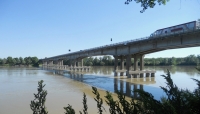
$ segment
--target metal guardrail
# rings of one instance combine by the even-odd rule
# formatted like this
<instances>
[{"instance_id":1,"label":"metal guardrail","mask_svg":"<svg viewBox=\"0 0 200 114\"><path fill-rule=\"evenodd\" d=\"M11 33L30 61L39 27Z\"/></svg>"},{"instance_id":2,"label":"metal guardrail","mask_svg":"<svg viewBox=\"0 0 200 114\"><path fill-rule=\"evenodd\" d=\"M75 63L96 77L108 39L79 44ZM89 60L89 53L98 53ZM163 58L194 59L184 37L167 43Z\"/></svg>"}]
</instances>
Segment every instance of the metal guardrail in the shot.
<instances>
[{"instance_id":1,"label":"metal guardrail","mask_svg":"<svg viewBox=\"0 0 200 114\"><path fill-rule=\"evenodd\" d=\"M140 41L147 40L147 39L150 40L157 39L163 37L169 36L172 35L176 35L182 33L180 34L186 33L184 34L193 32L198 31L200 31L200 26L199 26L197 27L196 28L196 29L184 31L184 30L180 32L167 33L164 35L158 35L151 37L150 36L139 38L126 41L116 43L102 46L92 48L88 49L81 50L81 53L82 52L86 52L88 51L100 49L105 48L111 47L115 46L122 45L130 43L132 43ZM80 51L76 51L78 52L67 53L69 54L64 54L52 57L46 58L44 59L56 58L60 56L73 55L71 54L79 53Z\"/></svg>"},{"instance_id":2,"label":"metal guardrail","mask_svg":"<svg viewBox=\"0 0 200 114\"><path fill-rule=\"evenodd\" d=\"M184 31L184 30L180 32L166 33L168 34L162 35L158 35L151 37L150 36L134 39L130 40L117 43L106 45L98 47L87 49L81 51L87 51L91 50L98 49L106 47L115 46L123 44L131 43L144 40L149 39L153 39L157 37L162 37L167 36L174 35L182 33L187 33L191 32L198 31L200 30L200 27L197 27L196 29Z\"/></svg>"}]
</instances>

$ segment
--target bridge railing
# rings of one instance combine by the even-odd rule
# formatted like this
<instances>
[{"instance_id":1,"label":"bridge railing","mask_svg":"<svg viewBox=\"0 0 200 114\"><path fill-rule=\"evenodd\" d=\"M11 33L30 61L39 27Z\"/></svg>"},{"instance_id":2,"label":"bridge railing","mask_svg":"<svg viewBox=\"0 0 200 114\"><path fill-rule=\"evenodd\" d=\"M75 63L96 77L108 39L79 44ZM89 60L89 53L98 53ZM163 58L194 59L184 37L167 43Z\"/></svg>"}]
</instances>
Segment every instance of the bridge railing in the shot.
<instances>
[{"instance_id":1,"label":"bridge railing","mask_svg":"<svg viewBox=\"0 0 200 114\"><path fill-rule=\"evenodd\" d=\"M199 31L200 29L199 25L198 27L195 28L191 30L184 30L177 32L173 32L167 33L163 35L156 35L152 37L149 36L135 39L130 40L116 43L112 44L110 44L102 46L97 47L84 50L82 51L88 51L97 49L101 49L102 48L115 46L119 45L123 44L121 45L126 45L127 43L131 43L144 40L148 39L152 39L156 38L154 39L159 38L164 36L168 36L182 33L188 33L196 31Z\"/></svg>"},{"instance_id":2,"label":"bridge railing","mask_svg":"<svg viewBox=\"0 0 200 114\"><path fill-rule=\"evenodd\" d=\"M92 48L88 49L80 50L84 52L94 50L100 49L104 48L111 47L119 45L126 45L128 43L139 42L137 41L147 40L160 39L158 38L166 37L172 35L180 34L185 33L185 34L197 31L200 31L200 25L199 23L199 26L198 26L195 28L191 30L185 30L177 32L165 33L167 34L161 35L156 35L152 37L149 36L135 39L124 41L112 44L110 44L102 46ZM66 54L56 56L52 57L49 58L55 58L61 56L65 56L77 53L80 51L76 51L78 52L74 52Z\"/></svg>"}]
</instances>

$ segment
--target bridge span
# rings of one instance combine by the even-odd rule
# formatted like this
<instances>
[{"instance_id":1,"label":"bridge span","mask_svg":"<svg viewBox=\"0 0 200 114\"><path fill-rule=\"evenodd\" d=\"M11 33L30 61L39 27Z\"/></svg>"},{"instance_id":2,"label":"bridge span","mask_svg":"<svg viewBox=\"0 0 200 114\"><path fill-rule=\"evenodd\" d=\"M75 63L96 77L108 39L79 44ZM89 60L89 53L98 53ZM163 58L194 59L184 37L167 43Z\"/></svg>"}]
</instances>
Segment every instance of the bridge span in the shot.
<instances>
[{"instance_id":1,"label":"bridge span","mask_svg":"<svg viewBox=\"0 0 200 114\"><path fill-rule=\"evenodd\" d=\"M143 73L141 73L143 71L144 65L144 58L145 54L161 51L169 49L185 48L190 47L195 47L200 46L200 29L196 29L194 30L184 31L178 32L174 32L169 34L161 35L163 36L146 37L138 39L131 40L117 43L98 47L93 48L79 51L60 55L52 57L41 59L39 59L43 61L43 66L55 66L55 65L59 66L63 66L63 59L68 59L71 61L69 66L74 67L83 67L83 58L94 56L111 55L115 58L114 66L115 74L116 76L119 71L121 76L126 72L126 75L130 78L133 73L131 70L131 58L134 58L134 62L133 71L138 72L136 71L140 71L140 78L141 77L143 77ZM120 66L118 69L118 60L120 60ZM126 59L126 67L125 69L124 62ZM140 62L140 66L138 66L138 58Z\"/></svg>"}]
</instances>

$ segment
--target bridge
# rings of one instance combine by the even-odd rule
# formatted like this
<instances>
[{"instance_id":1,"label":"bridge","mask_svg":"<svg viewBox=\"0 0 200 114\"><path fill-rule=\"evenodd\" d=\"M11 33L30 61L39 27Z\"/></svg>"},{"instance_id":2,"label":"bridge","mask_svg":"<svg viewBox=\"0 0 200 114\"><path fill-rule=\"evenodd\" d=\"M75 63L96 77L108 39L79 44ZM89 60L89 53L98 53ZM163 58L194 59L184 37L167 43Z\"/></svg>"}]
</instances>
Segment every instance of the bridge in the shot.
<instances>
[{"instance_id":1,"label":"bridge","mask_svg":"<svg viewBox=\"0 0 200 114\"><path fill-rule=\"evenodd\" d=\"M65 59L69 59L70 61L70 67L73 68L80 67L78 68L83 67L83 58L94 56L111 55L113 56L115 60L114 64L115 76L117 76L119 72L121 77L125 72L129 79L133 75L137 76L135 75L140 74L140 77L143 77L145 72L147 71L143 71L144 67L144 58L145 54L161 51L169 49L174 49L191 47L195 47L200 46L200 29L195 29L193 30L185 31L169 33L161 36L147 37L117 43L98 47L93 48L65 54L60 55L52 57L41 59L43 62L43 66L49 67L56 66L58 67L56 68L67 68L67 66L63 65L63 60ZM134 62L133 69L131 69L131 58L134 58ZM118 69L118 60L120 60L120 66ZM138 58L140 62L140 66L138 66ZM126 66L124 66L124 62L126 59ZM154 73L156 72L151 72Z\"/></svg>"}]
</instances>

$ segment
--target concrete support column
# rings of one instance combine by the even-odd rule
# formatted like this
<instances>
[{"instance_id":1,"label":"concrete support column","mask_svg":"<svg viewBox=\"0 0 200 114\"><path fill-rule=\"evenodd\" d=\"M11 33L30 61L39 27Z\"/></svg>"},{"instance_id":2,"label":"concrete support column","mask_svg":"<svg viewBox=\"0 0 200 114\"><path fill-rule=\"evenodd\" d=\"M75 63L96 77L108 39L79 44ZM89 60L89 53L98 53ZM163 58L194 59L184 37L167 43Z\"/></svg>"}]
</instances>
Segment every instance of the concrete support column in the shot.
<instances>
[{"instance_id":1,"label":"concrete support column","mask_svg":"<svg viewBox=\"0 0 200 114\"><path fill-rule=\"evenodd\" d=\"M138 59L137 55L134 55L134 70L135 72L138 68L138 63L137 59ZM134 74L134 78L138 77L137 76L137 74Z\"/></svg>"},{"instance_id":2,"label":"concrete support column","mask_svg":"<svg viewBox=\"0 0 200 114\"><path fill-rule=\"evenodd\" d=\"M114 76L118 76L118 73L115 71L118 70L118 56L114 56L115 61L114 62Z\"/></svg>"},{"instance_id":3,"label":"concrete support column","mask_svg":"<svg viewBox=\"0 0 200 114\"><path fill-rule=\"evenodd\" d=\"M47 67L51 66L50 65L50 61L47 61Z\"/></svg>"},{"instance_id":4,"label":"concrete support column","mask_svg":"<svg viewBox=\"0 0 200 114\"><path fill-rule=\"evenodd\" d=\"M120 56L120 64L121 62L120 66L120 70L123 70L124 68L124 56Z\"/></svg>"},{"instance_id":5,"label":"concrete support column","mask_svg":"<svg viewBox=\"0 0 200 114\"><path fill-rule=\"evenodd\" d=\"M144 55L140 55L140 70L141 72L144 68ZM142 73L140 73L140 78L144 77L144 74Z\"/></svg>"},{"instance_id":6,"label":"concrete support column","mask_svg":"<svg viewBox=\"0 0 200 114\"><path fill-rule=\"evenodd\" d=\"M77 66L83 67L83 59L79 59L77 63Z\"/></svg>"},{"instance_id":7,"label":"concrete support column","mask_svg":"<svg viewBox=\"0 0 200 114\"><path fill-rule=\"evenodd\" d=\"M58 61L55 61L55 69L58 69Z\"/></svg>"},{"instance_id":8,"label":"concrete support column","mask_svg":"<svg viewBox=\"0 0 200 114\"><path fill-rule=\"evenodd\" d=\"M43 61L43 65L46 66L47 65L47 61Z\"/></svg>"},{"instance_id":9,"label":"concrete support column","mask_svg":"<svg viewBox=\"0 0 200 114\"><path fill-rule=\"evenodd\" d=\"M140 70L142 71L144 68L144 56L146 55L140 55Z\"/></svg>"},{"instance_id":10,"label":"concrete support column","mask_svg":"<svg viewBox=\"0 0 200 114\"><path fill-rule=\"evenodd\" d=\"M62 69L63 64L63 60L58 60L59 69Z\"/></svg>"},{"instance_id":11,"label":"concrete support column","mask_svg":"<svg viewBox=\"0 0 200 114\"><path fill-rule=\"evenodd\" d=\"M59 61L61 62L61 66L63 66L63 60Z\"/></svg>"},{"instance_id":12,"label":"concrete support column","mask_svg":"<svg viewBox=\"0 0 200 114\"><path fill-rule=\"evenodd\" d=\"M120 70L124 70L124 56L120 56ZM120 76L123 76L123 72L120 72Z\"/></svg>"},{"instance_id":13,"label":"concrete support column","mask_svg":"<svg viewBox=\"0 0 200 114\"><path fill-rule=\"evenodd\" d=\"M53 59L51 62L52 68L53 66Z\"/></svg>"},{"instance_id":14,"label":"concrete support column","mask_svg":"<svg viewBox=\"0 0 200 114\"><path fill-rule=\"evenodd\" d=\"M76 68L76 60L73 60L72 64L74 68L75 66Z\"/></svg>"},{"instance_id":15,"label":"concrete support column","mask_svg":"<svg viewBox=\"0 0 200 114\"><path fill-rule=\"evenodd\" d=\"M81 59L81 64L80 62L82 68L83 66L83 59Z\"/></svg>"},{"instance_id":16,"label":"concrete support column","mask_svg":"<svg viewBox=\"0 0 200 114\"><path fill-rule=\"evenodd\" d=\"M48 62L48 67L52 67L53 66L53 62L54 61L50 60Z\"/></svg>"},{"instance_id":17,"label":"concrete support column","mask_svg":"<svg viewBox=\"0 0 200 114\"><path fill-rule=\"evenodd\" d=\"M73 68L73 62L74 61L70 60L70 67Z\"/></svg>"},{"instance_id":18,"label":"concrete support column","mask_svg":"<svg viewBox=\"0 0 200 114\"><path fill-rule=\"evenodd\" d=\"M128 78L131 78L131 74L130 76L129 72L131 69L131 55L127 55L126 58L126 67L127 71L126 74Z\"/></svg>"},{"instance_id":19,"label":"concrete support column","mask_svg":"<svg viewBox=\"0 0 200 114\"><path fill-rule=\"evenodd\" d=\"M134 70L135 72L138 68L138 63L137 59L138 59L137 55L134 55Z\"/></svg>"}]
</instances>

